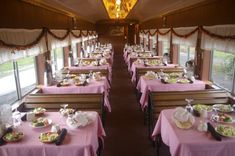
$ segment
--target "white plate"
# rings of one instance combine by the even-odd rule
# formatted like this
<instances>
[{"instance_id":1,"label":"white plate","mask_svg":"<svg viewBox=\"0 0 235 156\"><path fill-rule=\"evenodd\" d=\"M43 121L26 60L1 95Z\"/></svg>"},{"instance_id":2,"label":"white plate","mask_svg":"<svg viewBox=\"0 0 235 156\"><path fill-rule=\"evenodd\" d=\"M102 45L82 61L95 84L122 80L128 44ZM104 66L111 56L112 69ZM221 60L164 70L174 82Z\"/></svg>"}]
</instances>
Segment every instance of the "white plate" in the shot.
<instances>
[{"instance_id":1,"label":"white plate","mask_svg":"<svg viewBox=\"0 0 235 156\"><path fill-rule=\"evenodd\" d=\"M47 119L48 121L48 125L45 125L36 127L32 125L32 121L30 124L31 127L36 128L42 128L50 126L52 124L52 120L51 119Z\"/></svg>"},{"instance_id":2,"label":"white plate","mask_svg":"<svg viewBox=\"0 0 235 156\"><path fill-rule=\"evenodd\" d=\"M226 113L233 112L233 110L232 106L231 106L228 104L215 104L214 106L213 104L213 109L217 110L218 111ZM226 108L227 107L229 108Z\"/></svg>"},{"instance_id":3,"label":"white plate","mask_svg":"<svg viewBox=\"0 0 235 156\"><path fill-rule=\"evenodd\" d=\"M232 128L233 129L235 130L235 127L234 127L230 125L218 125L215 127L215 131L219 133L221 135L227 137L233 137L234 139L235 135L227 135L219 131L218 128L219 126Z\"/></svg>"}]
</instances>

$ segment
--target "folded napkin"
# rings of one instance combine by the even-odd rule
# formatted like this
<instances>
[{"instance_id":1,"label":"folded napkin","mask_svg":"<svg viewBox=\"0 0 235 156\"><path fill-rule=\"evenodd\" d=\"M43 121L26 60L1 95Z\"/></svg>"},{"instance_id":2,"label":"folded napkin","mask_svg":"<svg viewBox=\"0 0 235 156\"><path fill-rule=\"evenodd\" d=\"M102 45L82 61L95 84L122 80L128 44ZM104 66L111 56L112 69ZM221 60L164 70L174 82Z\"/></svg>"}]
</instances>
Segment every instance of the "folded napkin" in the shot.
<instances>
[{"instance_id":1,"label":"folded napkin","mask_svg":"<svg viewBox=\"0 0 235 156\"><path fill-rule=\"evenodd\" d=\"M55 143L57 146L62 144L64 140L67 133L67 129L63 128L61 131L61 132L58 138Z\"/></svg>"},{"instance_id":2,"label":"folded napkin","mask_svg":"<svg viewBox=\"0 0 235 156\"><path fill-rule=\"evenodd\" d=\"M62 85L61 86L62 81L58 83L57 86L57 87L61 87Z\"/></svg>"},{"instance_id":3,"label":"folded napkin","mask_svg":"<svg viewBox=\"0 0 235 156\"><path fill-rule=\"evenodd\" d=\"M219 133L217 133L212 125L208 122L207 124L208 130L208 132L212 133L210 134L216 139L214 140L221 141L222 141L221 136L220 137Z\"/></svg>"},{"instance_id":4,"label":"folded napkin","mask_svg":"<svg viewBox=\"0 0 235 156\"><path fill-rule=\"evenodd\" d=\"M196 117L200 117L200 112L194 109L193 108L192 114Z\"/></svg>"},{"instance_id":5,"label":"folded napkin","mask_svg":"<svg viewBox=\"0 0 235 156\"><path fill-rule=\"evenodd\" d=\"M4 133L0 139L0 146L4 145L5 143L6 145L6 142L3 138L6 134L12 132L14 130L11 128L7 128L7 129Z\"/></svg>"},{"instance_id":6,"label":"folded napkin","mask_svg":"<svg viewBox=\"0 0 235 156\"><path fill-rule=\"evenodd\" d=\"M167 84L167 82L163 79L161 79L161 81L162 83Z\"/></svg>"},{"instance_id":7,"label":"folded napkin","mask_svg":"<svg viewBox=\"0 0 235 156\"><path fill-rule=\"evenodd\" d=\"M189 83L193 84L191 83L195 83L190 79L188 77Z\"/></svg>"}]
</instances>

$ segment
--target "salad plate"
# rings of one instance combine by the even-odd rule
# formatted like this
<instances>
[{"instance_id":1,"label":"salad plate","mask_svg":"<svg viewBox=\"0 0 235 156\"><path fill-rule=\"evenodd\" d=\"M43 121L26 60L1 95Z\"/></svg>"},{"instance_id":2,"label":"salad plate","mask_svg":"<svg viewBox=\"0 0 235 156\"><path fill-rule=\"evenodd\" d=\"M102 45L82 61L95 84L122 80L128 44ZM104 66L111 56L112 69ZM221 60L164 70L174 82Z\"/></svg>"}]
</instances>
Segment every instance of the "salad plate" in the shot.
<instances>
[{"instance_id":1,"label":"salad plate","mask_svg":"<svg viewBox=\"0 0 235 156\"><path fill-rule=\"evenodd\" d=\"M39 117L41 118L38 118L34 120L30 123L30 126L34 128L43 128L48 126L52 124L52 120L50 119Z\"/></svg>"},{"instance_id":2,"label":"salad plate","mask_svg":"<svg viewBox=\"0 0 235 156\"><path fill-rule=\"evenodd\" d=\"M178 78L177 83L186 84L190 83L191 82L187 79L179 79Z\"/></svg>"},{"instance_id":3,"label":"salad plate","mask_svg":"<svg viewBox=\"0 0 235 156\"><path fill-rule=\"evenodd\" d=\"M23 138L24 134L21 132L17 132L13 131L13 132L8 133L4 135L3 140L7 142L17 142L21 140Z\"/></svg>"},{"instance_id":4,"label":"salad plate","mask_svg":"<svg viewBox=\"0 0 235 156\"><path fill-rule=\"evenodd\" d=\"M195 104L194 106L193 104L193 109L199 112L203 111L201 110L206 110L207 112L211 112L213 110L212 106L208 105L200 104Z\"/></svg>"},{"instance_id":5,"label":"salad plate","mask_svg":"<svg viewBox=\"0 0 235 156\"><path fill-rule=\"evenodd\" d=\"M233 109L231 105L227 104L215 104L214 106L213 104L213 109L217 110L218 111L226 113L233 112Z\"/></svg>"},{"instance_id":6,"label":"salad plate","mask_svg":"<svg viewBox=\"0 0 235 156\"><path fill-rule=\"evenodd\" d=\"M58 139L59 135L58 133L54 132L44 132L46 133L41 133L39 137L39 140L43 143L53 143L54 142Z\"/></svg>"},{"instance_id":7,"label":"salad plate","mask_svg":"<svg viewBox=\"0 0 235 156\"><path fill-rule=\"evenodd\" d=\"M233 123L233 119L232 116L229 115L224 113L220 113L216 114L215 116L215 114L211 116L211 119L214 121L221 123Z\"/></svg>"},{"instance_id":8,"label":"salad plate","mask_svg":"<svg viewBox=\"0 0 235 156\"><path fill-rule=\"evenodd\" d=\"M221 135L227 137L235 137L235 127L230 125L217 125L215 128L216 132L217 132Z\"/></svg>"},{"instance_id":9,"label":"salad plate","mask_svg":"<svg viewBox=\"0 0 235 156\"><path fill-rule=\"evenodd\" d=\"M33 112L35 115L43 115L46 111L46 109L41 107L38 107L34 109Z\"/></svg>"}]
</instances>

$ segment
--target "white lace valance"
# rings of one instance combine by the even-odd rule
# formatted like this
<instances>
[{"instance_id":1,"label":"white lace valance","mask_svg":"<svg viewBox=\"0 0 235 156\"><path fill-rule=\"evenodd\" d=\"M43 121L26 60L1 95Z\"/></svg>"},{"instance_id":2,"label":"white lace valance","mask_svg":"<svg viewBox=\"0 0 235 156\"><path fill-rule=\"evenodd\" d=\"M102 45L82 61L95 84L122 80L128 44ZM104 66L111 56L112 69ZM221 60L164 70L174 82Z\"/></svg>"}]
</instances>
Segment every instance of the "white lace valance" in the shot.
<instances>
[{"instance_id":1,"label":"white lace valance","mask_svg":"<svg viewBox=\"0 0 235 156\"><path fill-rule=\"evenodd\" d=\"M198 31L196 31L196 32L186 38L182 37L180 37L176 36L173 32L172 37L172 43L175 44L184 45L194 47L196 46L198 34ZM188 34L197 28L198 27L183 27L179 28L173 28L176 33L180 35L186 35Z\"/></svg>"},{"instance_id":2,"label":"white lace valance","mask_svg":"<svg viewBox=\"0 0 235 156\"><path fill-rule=\"evenodd\" d=\"M71 43L74 44L81 42L81 37L77 38L78 36L80 36L80 34L81 33L80 30L72 30L72 33L75 35L74 37L72 34L70 34ZM75 37L75 36L77 36Z\"/></svg>"},{"instance_id":3,"label":"white lace valance","mask_svg":"<svg viewBox=\"0 0 235 156\"><path fill-rule=\"evenodd\" d=\"M8 44L18 45L22 45L23 46L31 43L36 40L41 33L42 33L42 29L34 29L30 30L22 29L0 29L0 39L4 42ZM10 60L17 59L29 56L35 56L41 53L43 53L47 51L45 37L43 36L39 41L38 43L33 46L28 48L29 49L21 50L17 50L13 48L5 47L0 47L0 64L1 64ZM14 52L14 53L11 52L15 51Z\"/></svg>"},{"instance_id":4,"label":"white lace valance","mask_svg":"<svg viewBox=\"0 0 235 156\"><path fill-rule=\"evenodd\" d=\"M48 39L48 44L49 50L53 50L52 49L65 47L70 45L70 35L67 36L64 40L60 40L56 38L49 34L47 35ZM53 34L59 37L62 37L66 35L67 31L68 30L50 30Z\"/></svg>"},{"instance_id":5,"label":"white lace valance","mask_svg":"<svg viewBox=\"0 0 235 156\"><path fill-rule=\"evenodd\" d=\"M224 39L220 39L218 38L212 37L208 35L203 32L202 33L201 48L207 50L220 50L222 51L235 53L235 40ZM235 25L218 25L216 26L204 26L203 28L211 33L218 35L225 36L234 36L235 34Z\"/></svg>"},{"instance_id":6,"label":"white lace valance","mask_svg":"<svg viewBox=\"0 0 235 156\"><path fill-rule=\"evenodd\" d=\"M160 33L158 33L158 41L162 41L169 42L170 40L170 36L171 32L168 32L170 29L171 28L167 28L165 29L159 29ZM159 34L162 33L166 33L167 31L168 33L164 35Z\"/></svg>"}]
</instances>

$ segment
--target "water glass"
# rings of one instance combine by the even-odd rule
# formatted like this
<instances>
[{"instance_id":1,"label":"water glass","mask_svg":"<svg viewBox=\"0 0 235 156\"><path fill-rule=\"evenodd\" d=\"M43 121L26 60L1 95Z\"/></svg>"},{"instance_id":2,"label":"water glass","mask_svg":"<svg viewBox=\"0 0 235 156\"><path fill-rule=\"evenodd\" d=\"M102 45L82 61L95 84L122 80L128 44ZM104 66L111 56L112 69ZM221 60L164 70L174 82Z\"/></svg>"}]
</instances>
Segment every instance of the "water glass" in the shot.
<instances>
[{"instance_id":1,"label":"water glass","mask_svg":"<svg viewBox=\"0 0 235 156\"><path fill-rule=\"evenodd\" d=\"M186 99L184 100L188 103L187 104L185 108L188 112L191 112L193 108L192 107L191 102L192 104L193 99Z\"/></svg>"}]
</instances>

